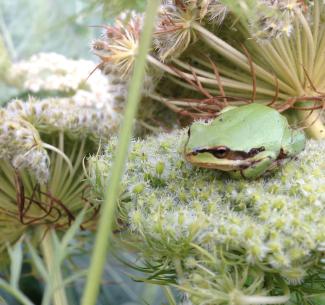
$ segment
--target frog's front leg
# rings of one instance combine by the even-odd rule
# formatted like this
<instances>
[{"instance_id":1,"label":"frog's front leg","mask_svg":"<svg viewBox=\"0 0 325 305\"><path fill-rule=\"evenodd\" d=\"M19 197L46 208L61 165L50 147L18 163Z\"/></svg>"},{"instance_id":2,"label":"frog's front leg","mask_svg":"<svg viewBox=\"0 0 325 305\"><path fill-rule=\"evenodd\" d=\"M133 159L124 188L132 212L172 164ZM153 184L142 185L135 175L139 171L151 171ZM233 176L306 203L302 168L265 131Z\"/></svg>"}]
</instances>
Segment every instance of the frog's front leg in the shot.
<instances>
[{"instance_id":1,"label":"frog's front leg","mask_svg":"<svg viewBox=\"0 0 325 305\"><path fill-rule=\"evenodd\" d=\"M277 156L274 152L269 151L265 151L258 154L253 158L251 160L251 165L242 169L230 172L231 177L238 179L241 178L250 179L254 179L260 176L268 170L272 165L275 160L276 160Z\"/></svg>"},{"instance_id":2,"label":"frog's front leg","mask_svg":"<svg viewBox=\"0 0 325 305\"><path fill-rule=\"evenodd\" d=\"M283 138L282 143L281 157L284 158L290 158L294 157L302 151L304 150L306 143L306 137L303 131L301 130L287 130Z\"/></svg>"},{"instance_id":3,"label":"frog's front leg","mask_svg":"<svg viewBox=\"0 0 325 305\"><path fill-rule=\"evenodd\" d=\"M304 150L306 142L306 138L304 132L300 130L290 130L288 129L284 137L283 138L282 146L279 154L276 160L275 161L269 169L271 171L281 166L282 166L292 159L296 157L302 150Z\"/></svg>"}]
</instances>

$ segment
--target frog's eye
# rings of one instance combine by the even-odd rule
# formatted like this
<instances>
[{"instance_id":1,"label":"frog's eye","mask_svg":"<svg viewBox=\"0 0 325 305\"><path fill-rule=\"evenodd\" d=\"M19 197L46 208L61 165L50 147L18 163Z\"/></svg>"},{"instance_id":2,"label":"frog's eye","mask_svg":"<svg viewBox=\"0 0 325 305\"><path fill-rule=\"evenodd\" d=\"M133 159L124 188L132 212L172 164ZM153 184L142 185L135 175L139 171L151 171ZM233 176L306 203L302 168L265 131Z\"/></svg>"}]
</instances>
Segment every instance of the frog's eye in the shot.
<instances>
[{"instance_id":1,"label":"frog's eye","mask_svg":"<svg viewBox=\"0 0 325 305\"><path fill-rule=\"evenodd\" d=\"M220 158L225 158L229 152L229 148L224 146L220 146L215 148L210 151L215 157Z\"/></svg>"}]
</instances>

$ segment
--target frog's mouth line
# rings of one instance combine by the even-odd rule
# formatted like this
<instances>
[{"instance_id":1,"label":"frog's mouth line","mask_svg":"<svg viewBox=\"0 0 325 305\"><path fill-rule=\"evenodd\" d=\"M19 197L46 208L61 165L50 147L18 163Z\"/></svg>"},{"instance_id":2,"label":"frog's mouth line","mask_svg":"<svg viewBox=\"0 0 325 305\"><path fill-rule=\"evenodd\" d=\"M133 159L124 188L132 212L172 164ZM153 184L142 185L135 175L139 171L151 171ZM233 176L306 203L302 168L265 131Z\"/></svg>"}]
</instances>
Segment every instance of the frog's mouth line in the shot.
<instances>
[{"instance_id":1,"label":"frog's mouth line","mask_svg":"<svg viewBox=\"0 0 325 305\"><path fill-rule=\"evenodd\" d=\"M244 169L250 166L251 166L252 162L251 160L234 160L222 159L218 159L218 163L213 162L213 160L214 156L213 156L209 153L204 152L206 153L201 153L205 160L198 161L192 153L188 154L185 155L186 160L193 164L204 168L217 169L225 171L229 171L239 169Z\"/></svg>"}]
</instances>

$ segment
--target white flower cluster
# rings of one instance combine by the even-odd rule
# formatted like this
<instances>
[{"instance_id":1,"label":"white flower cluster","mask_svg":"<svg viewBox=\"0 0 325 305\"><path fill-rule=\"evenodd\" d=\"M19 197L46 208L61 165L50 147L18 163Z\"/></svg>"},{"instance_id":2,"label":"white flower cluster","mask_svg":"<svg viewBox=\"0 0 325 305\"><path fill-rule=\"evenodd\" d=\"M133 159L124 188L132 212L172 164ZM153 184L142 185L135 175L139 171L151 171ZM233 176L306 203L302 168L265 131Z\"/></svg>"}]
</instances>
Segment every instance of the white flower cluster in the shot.
<instances>
[{"instance_id":1,"label":"white flower cluster","mask_svg":"<svg viewBox=\"0 0 325 305\"><path fill-rule=\"evenodd\" d=\"M290 36L293 30L294 26L294 21L300 13L302 15L301 5L301 1L295 0L259 0L256 5L255 14L250 21L251 34L260 41L267 40L278 37L282 35Z\"/></svg>"},{"instance_id":2,"label":"white flower cluster","mask_svg":"<svg viewBox=\"0 0 325 305\"><path fill-rule=\"evenodd\" d=\"M48 135L54 132L62 132L70 137L74 136L80 139L92 138L93 140L106 139L115 132L121 117L115 108L119 97L124 100L126 83L121 83L117 85L115 80L109 80L97 70L87 79L90 73L96 67L93 62L85 60L72 60L55 53L41 53L33 56L28 60L19 62L12 65L10 74L14 84L19 88L42 98L38 100L31 97L26 103L18 100L13 101L1 110L0 125L0 146L1 150L0 158L9 161L16 169L29 168L34 172L39 181L45 182L49 177L49 159L41 138L43 133ZM53 98L48 96L58 96Z\"/></svg>"},{"instance_id":3,"label":"white flower cluster","mask_svg":"<svg viewBox=\"0 0 325 305\"><path fill-rule=\"evenodd\" d=\"M217 171L195 168L190 164L185 162L182 155L183 145L181 140L186 138L185 130L168 135L162 135L142 141L134 141L132 147L126 173L123 181L124 191L129 194L131 201L120 204L121 216L128 225L132 233L142 237L142 243L138 250L151 265L165 265L178 259L185 261L194 256L198 264L204 264L208 257L213 257L215 262L214 273L223 269L225 264L256 269L259 273L270 272L274 275L274 284L279 276L290 285L301 284L312 269L320 263L319 248L325 241L324 227L325 223L325 165L323 155L325 142L309 141L306 149L297 159L289 163L272 176L264 177L256 181L232 180ZM107 154L90 160L90 176L99 198L103 198L104 182L110 171L114 148L114 143L107 148ZM191 277L196 271L184 269ZM200 248L202 252L197 252L196 247Z\"/></svg>"},{"instance_id":4,"label":"white flower cluster","mask_svg":"<svg viewBox=\"0 0 325 305\"><path fill-rule=\"evenodd\" d=\"M84 60L75 60L69 59L62 55L55 53L40 53L32 56L30 59L21 61L13 64L10 72L11 78L18 87L29 92L34 93L49 91L60 92L67 93L71 95L75 93L79 90L85 90L91 92L98 93L102 92L103 95L107 90L107 80L97 71L93 73L89 79L87 78L95 67L94 63L92 61Z\"/></svg>"},{"instance_id":5,"label":"white flower cluster","mask_svg":"<svg viewBox=\"0 0 325 305\"><path fill-rule=\"evenodd\" d=\"M116 131L120 118L108 103L97 103L86 96L77 99L76 96L70 98L52 98L44 99L39 101L32 98L26 102L15 100L8 104L6 108L1 109L0 116L0 160L4 159L10 162L16 169L30 168L34 173L38 180L44 182L49 178L49 158L42 142L40 134L44 133L48 135L54 132L62 132L68 136L76 137L80 139L90 138L96 141L102 139L106 140Z\"/></svg>"},{"instance_id":6,"label":"white flower cluster","mask_svg":"<svg viewBox=\"0 0 325 305\"><path fill-rule=\"evenodd\" d=\"M20 170L25 168L29 168L33 172L40 182L46 182L49 177L49 160L48 155L45 149L43 149L42 142L37 131L33 125L18 116L12 115L1 108L0 113L0 160L7 160L15 169Z\"/></svg>"},{"instance_id":7,"label":"white flower cluster","mask_svg":"<svg viewBox=\"0 0 325 305\"><path fill-rule=\"evenodd\" d=\"M26 91L32 95L44 97L49 95L67 97L72 101L79 105L83 106L87 104L96 108L107 107L114 108L117 96L124 95L126 85L124 82L121 86L117 87L113 80L105 78L98 70L94 71L96 66L94 62L86 60L75 60L69 59L62 55L54 53L40 53L33 56L28 60L18 62L12 65L10 72L10 76L11 82L21 90Z\"/></svg>"},{"instance_id":8,"label":"white flower cluster","mask_svg":"<svg viewBox=\"0 0 325 305\"><path fill-rule=\"evenodd\" d=\"M92 61L82 60L72 60L67 58L62 55L54 53L41 53L33 56L28 60L19 62L12 65L11 72L11 78L15 80L16 85L22 89L35 95L39 94L46 97L38 101L32 99L26 103L15 101L9 104L6 111L12 115L17 115L22 116L26 119L39 127L54 128L73 132L86 129L90 133L98 135L104 135L103 129L110 125L110 129L117 124L119 117L115 110L115 103L119 96L125 96L125 90L126 83L121 83L118 87L116 84L116 79L108 79L97 70L90 74L94 70L95 65ZM47 97L52 95L60 97L51 98Z\"/></svg>"},{"instance_id":9,"label":"white flower cluster","mask_svg":"<svg viewBox=\"0 0 325 305\"><path fill-rule=\"evenodd\" d=\"M71 98L49 98L41 100L30 99L27 103L17 100L10 103L5 110L11 115L21 117L30 122L41 132L63 131L69 135L76 135L81 138L88 137L102 138L107 137L115 132L118 124L120 116L114 110L111 104L107 103L98 103L84 96L75 96Z\"/></svg>"}]
</instances>

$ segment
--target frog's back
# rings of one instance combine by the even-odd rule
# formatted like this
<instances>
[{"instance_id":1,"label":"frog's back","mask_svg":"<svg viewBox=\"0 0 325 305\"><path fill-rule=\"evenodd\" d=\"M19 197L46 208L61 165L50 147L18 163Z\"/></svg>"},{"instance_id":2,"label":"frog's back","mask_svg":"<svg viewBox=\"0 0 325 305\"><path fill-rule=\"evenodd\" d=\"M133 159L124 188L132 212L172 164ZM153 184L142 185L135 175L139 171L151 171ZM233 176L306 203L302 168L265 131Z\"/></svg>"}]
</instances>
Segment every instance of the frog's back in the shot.
<instances>
[{"instance_id":1,"label":"frog's back","mask_svg":"<svg viewBox=\"0 0 325 305\"><path fill-rule=\"evenodd\" d=\"M256 103L232 109L222 114L211 123L211 127L215 132L215 137L211 142L214 146L227 144L228 147L233 150L244 151L248 151L253 147L259 148L259 147L264 146L266 150L280 151L281 146L281 142L287 122L277 111L272 108Z\"/></svg>"}]
</instances>

